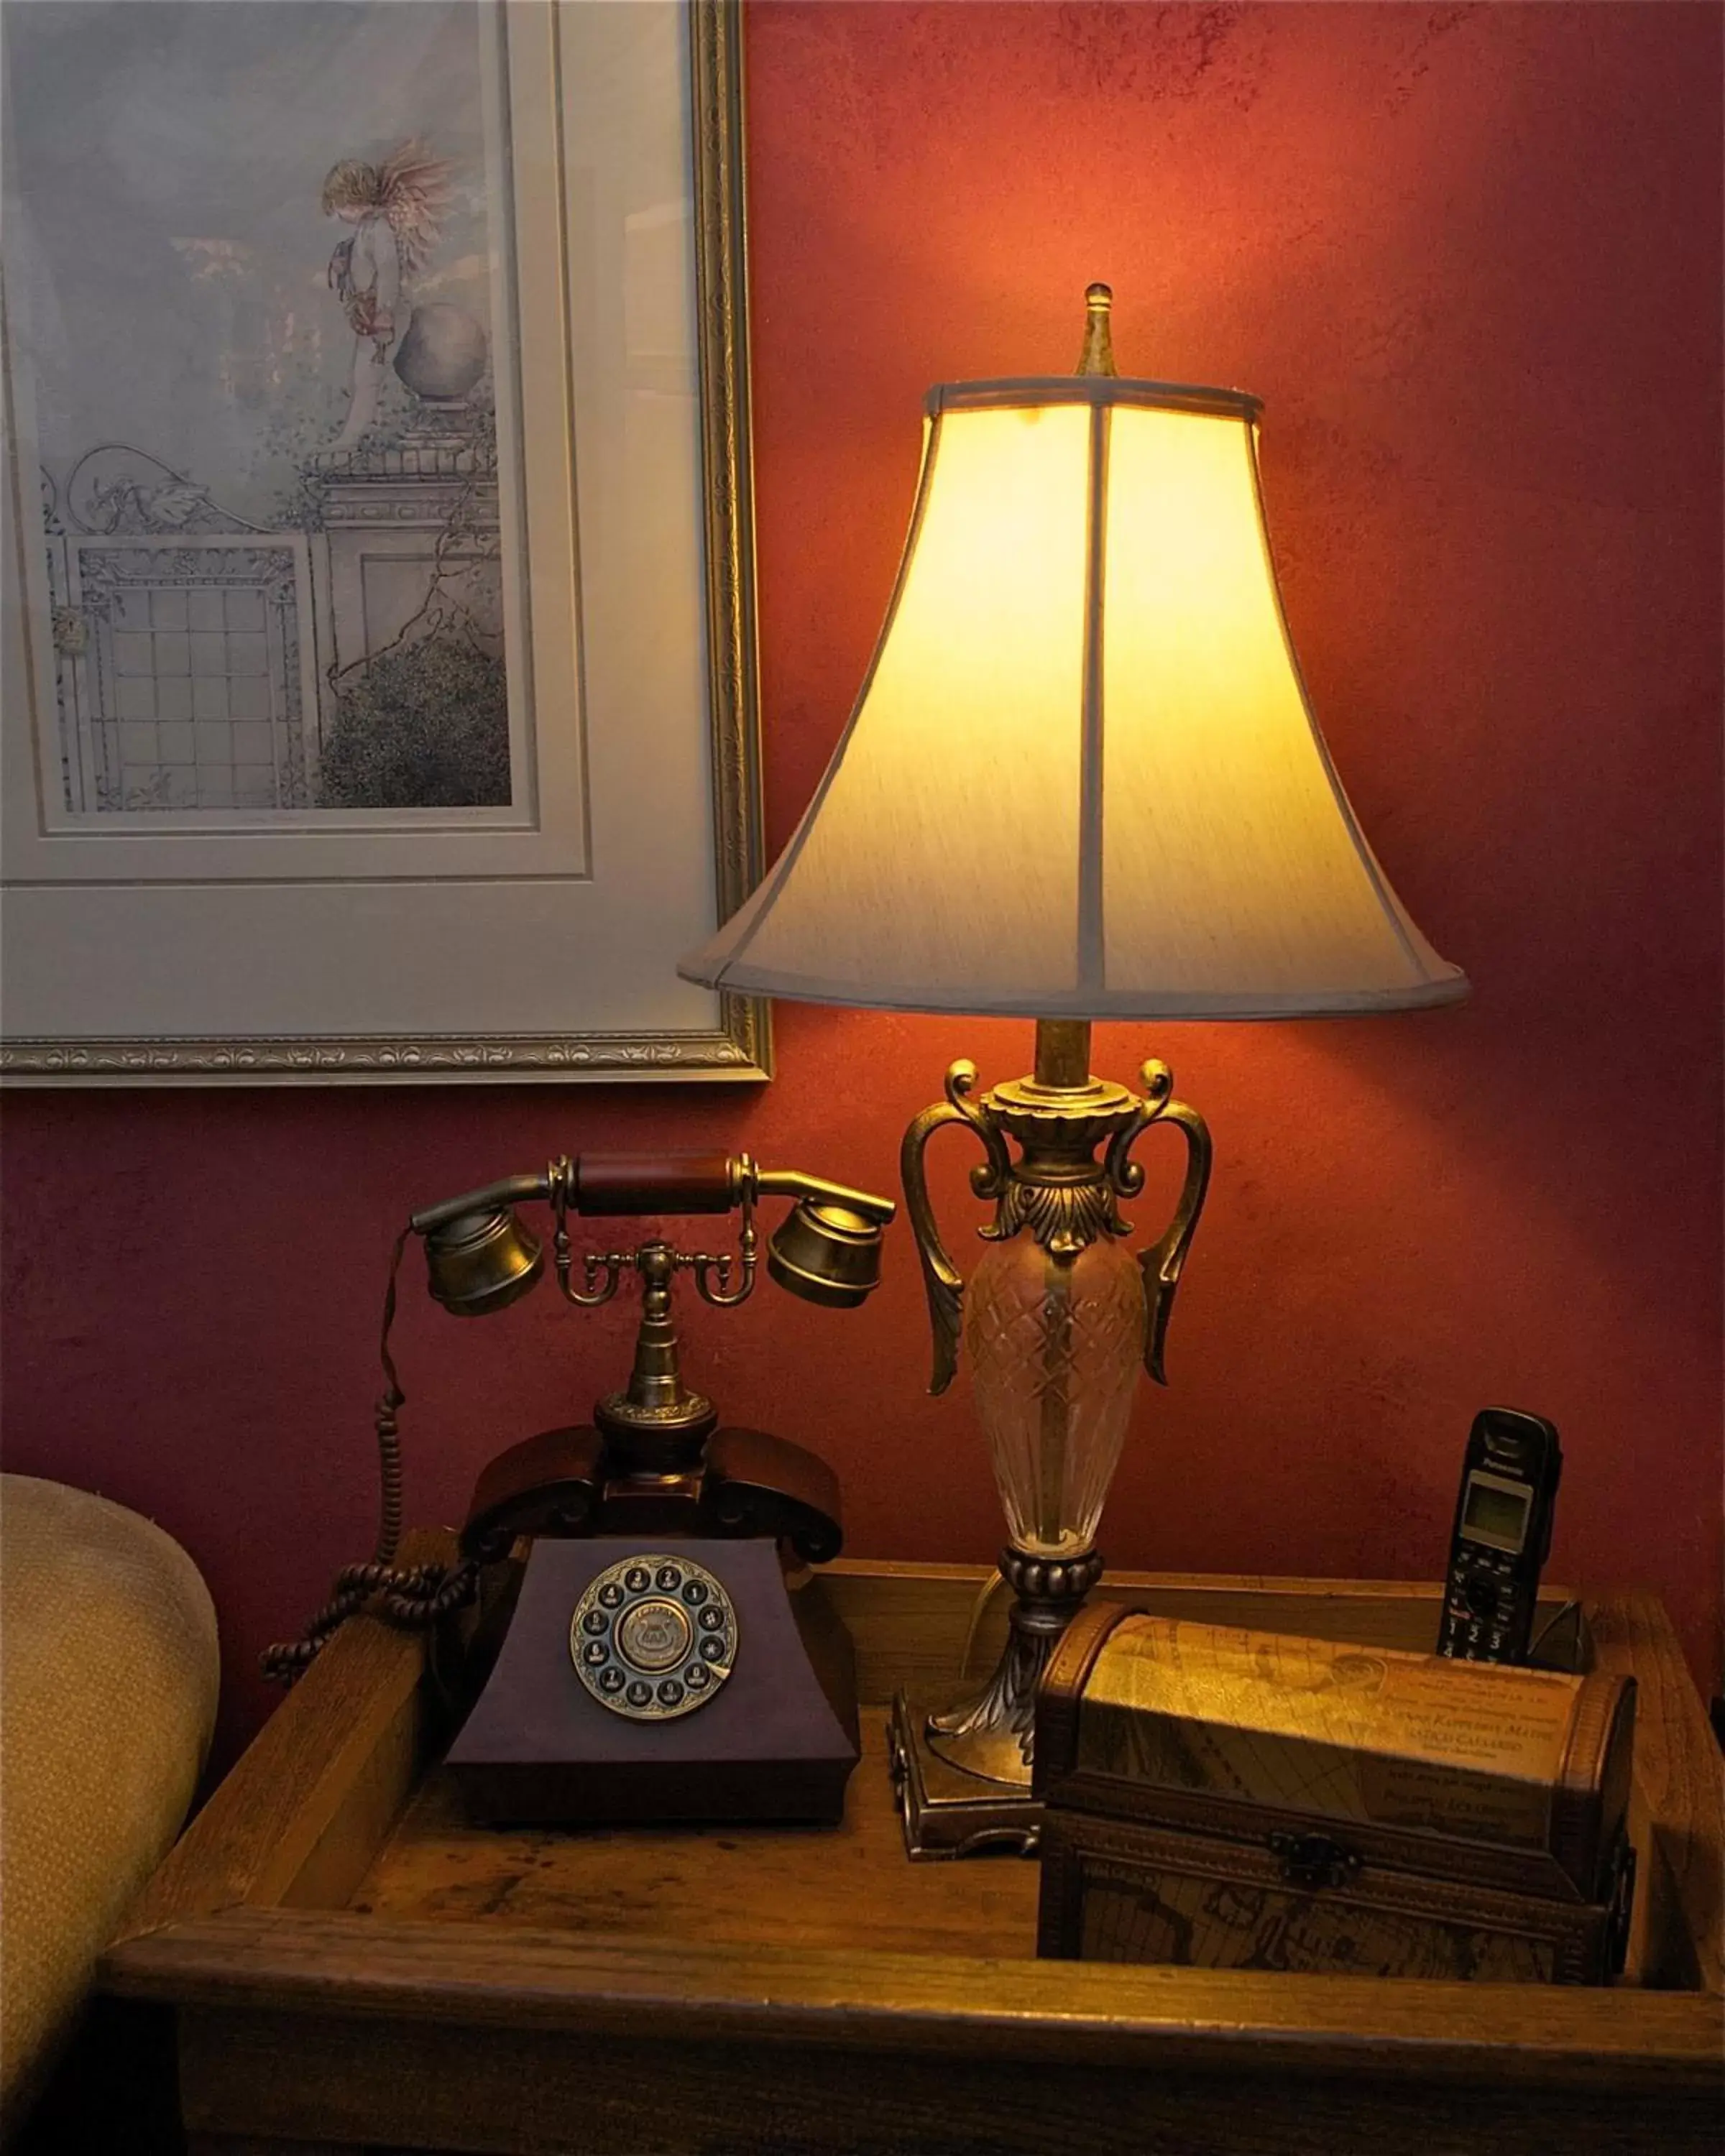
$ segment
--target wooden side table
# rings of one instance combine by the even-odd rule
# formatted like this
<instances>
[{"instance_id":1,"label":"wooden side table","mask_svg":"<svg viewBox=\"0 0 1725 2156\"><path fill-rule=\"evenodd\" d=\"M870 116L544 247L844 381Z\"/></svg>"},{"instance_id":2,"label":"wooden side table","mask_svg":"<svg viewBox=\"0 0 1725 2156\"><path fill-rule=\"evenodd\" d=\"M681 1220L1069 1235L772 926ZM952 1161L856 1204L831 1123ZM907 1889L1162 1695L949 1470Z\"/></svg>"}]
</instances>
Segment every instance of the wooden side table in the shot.
<instances>
[{"instance_id":1,"label":"wooden side table","mask_svg":"<svg viewBox=\"0 0 1725 2156\"><path fill-rule=\"evenodd\" d=\"M438 1722L421 1639L366 1620L350 1625L284 1704L163 1866L103 1967L107 1990L176 2010L183 2115L200 2155L371 2149L571 2156L572 2152L909 2152L1332 2156L1390 2148L1464 2156L1717 2152L1722 2092L1722 1780L1718 1751L1658 1600L1631 1594L1587 1605L1596 1660L1637 1676L1641 1709L1632 1825L1643 1868L1630 1968L1619 1987L1591 1990L1036 1962L1036 1866L1009 1856L913 1866L904 1859L884 1750L885 1706L895 1687L947 1681L958 1667L983 1569L839 1563L817 1582L856 1637L867 1745L839 1830L501 1830L467 1826L437 1769ZM1435 1633L1435 1586L1122 1575L1111 1587L1165 1612L1391 1645L1425 1647ZM444 1538L416 1537L413 1560L444 1554Z\"/></svg>"}]
</instances>

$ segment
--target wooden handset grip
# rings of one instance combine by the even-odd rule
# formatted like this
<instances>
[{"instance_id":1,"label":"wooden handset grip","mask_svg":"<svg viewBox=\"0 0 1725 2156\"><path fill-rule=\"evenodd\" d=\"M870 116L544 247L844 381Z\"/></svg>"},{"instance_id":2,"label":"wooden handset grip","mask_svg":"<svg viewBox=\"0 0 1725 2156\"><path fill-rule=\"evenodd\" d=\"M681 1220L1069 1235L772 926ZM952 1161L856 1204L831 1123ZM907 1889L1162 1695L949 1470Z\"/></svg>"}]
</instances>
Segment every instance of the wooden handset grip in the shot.
<instances>
[{"instance_id":1,"label":"wooden handset grip","mask_svg":"<svg viewBox=\"0 0 1725 2156\"><path fill-rule=\"evenodd\" d=\"M725 1154L636 1154L590 1153L559 1160L542 1173L515 1176L417 1211L409 1220L413 1231L424 1235L459 1220L500 1210L532 1199L549 1199L582 1215L680 1214L728 1213L748 1194L747 1162Z\"/></svg>"},{"instance_id":2,"label":"wooden handset grip","mask_svg":"<svg viewBox=\"0 0 1725 2156\"><path fill-rule=\"evenodd\" d=\"M742 1195L736 1163L727 1154L675 1154L583 1153L575 1163L574 1210L583 1215L671 1214L715 1214L730 1211Z\"/></svg>"}]
</instances>

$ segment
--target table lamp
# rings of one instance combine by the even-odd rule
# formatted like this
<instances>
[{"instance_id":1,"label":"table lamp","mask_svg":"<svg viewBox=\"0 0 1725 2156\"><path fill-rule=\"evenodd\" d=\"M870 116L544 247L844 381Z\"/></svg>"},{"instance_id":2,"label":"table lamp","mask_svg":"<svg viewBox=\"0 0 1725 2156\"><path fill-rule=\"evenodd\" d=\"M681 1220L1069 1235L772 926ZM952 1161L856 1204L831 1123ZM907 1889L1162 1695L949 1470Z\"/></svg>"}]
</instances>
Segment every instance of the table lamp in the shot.
<instances>
[{"instance_id":1,"label":"table lamp","mask_svg":"<svg viewBox=\"0 0 1725 2156\"><path fill-rule=\"evenodd\" d=\"M1112 360L1108 287L1091 285L1077 373L939 385L927 397L922 465L909 534L883 629L854 712L807 814L757 893L680 971L710 987L853 1006L1035 1018L1034 1072L976 1095L974 1065L954 1061L941 1101L911 1122L901 1162L934 1330L934 1391L951 1382L962 1332L1009 1533L999 1566L1015 1597L1004 1657L982 1691L941 1712L895 1703L895 1759L912 1855L1034 1845L1040 1818L1029 1789L1035 1684L1054 1643L1102 1569L1094 1534L1122 1443L1139 1361L1161 1382L1168 1317L1209 1179L1210 1139L1160 1061L1143 1065L1142 1095L1089 1071L1091 1020L1276 1019L1405 1010L1459 1000L1468 984L1421 937L1369 851L1330 762L1299 677L1268 551L1255 449L1260 400L1240 391L1120 377ZM962 1122L985 1148L971 1184L995 1209L968 1286L944 1250L928 1200L922 1156L934 1131ZM1143 1187L1132 1145L1159 1124L1178 1128L1188 1148L1185 1183L1168 1228L1134 1263L1119 1206Z\"/></svg>"}]
</instances>

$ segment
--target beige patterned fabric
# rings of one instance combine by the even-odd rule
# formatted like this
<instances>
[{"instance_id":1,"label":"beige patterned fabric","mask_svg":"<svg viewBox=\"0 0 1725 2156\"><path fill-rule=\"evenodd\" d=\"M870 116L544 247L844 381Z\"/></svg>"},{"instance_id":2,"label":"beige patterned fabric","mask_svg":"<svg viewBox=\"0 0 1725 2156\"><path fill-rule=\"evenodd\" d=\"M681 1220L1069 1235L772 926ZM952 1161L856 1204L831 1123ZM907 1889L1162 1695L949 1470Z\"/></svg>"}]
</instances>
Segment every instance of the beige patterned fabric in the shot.
<instances>
[{"instance_id":1,"label":"beige patterned fabric","mask_svg":"<svg viewBox=\"0 0 1725 2156\"><path fill-rule=\"evenodd\" d=\"M216 1621L209 1595L193 1561L162 1529L113 1502L39 1479L0 1476L0 2108L29 2085L86 1991L95 1958L177 1833L192 1798L213 1728L218 1675Z\"/></svg>"}]
</instances>

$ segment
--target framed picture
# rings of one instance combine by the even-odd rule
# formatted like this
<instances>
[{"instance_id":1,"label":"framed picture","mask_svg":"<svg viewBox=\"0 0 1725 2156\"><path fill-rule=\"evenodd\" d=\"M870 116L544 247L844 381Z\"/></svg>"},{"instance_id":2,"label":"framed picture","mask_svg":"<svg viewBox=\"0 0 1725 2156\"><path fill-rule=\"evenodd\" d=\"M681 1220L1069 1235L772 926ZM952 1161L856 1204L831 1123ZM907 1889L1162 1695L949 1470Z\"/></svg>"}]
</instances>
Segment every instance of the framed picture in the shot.
<instances>
[{"instance_id":1,"label":"framed picture","mask_svg":"<svg viewBox=\"0 0 1725 2156\"><path fill-rule=\"evenodd\" d=\"M739 34L733 0L35 0L0 10L5 44L3 773L0 865L0 1069L21 1082L767 1076L767 1007L680 982L674 961L739 904L760 872Z\"/></svg>"}]
</instances>

